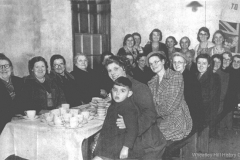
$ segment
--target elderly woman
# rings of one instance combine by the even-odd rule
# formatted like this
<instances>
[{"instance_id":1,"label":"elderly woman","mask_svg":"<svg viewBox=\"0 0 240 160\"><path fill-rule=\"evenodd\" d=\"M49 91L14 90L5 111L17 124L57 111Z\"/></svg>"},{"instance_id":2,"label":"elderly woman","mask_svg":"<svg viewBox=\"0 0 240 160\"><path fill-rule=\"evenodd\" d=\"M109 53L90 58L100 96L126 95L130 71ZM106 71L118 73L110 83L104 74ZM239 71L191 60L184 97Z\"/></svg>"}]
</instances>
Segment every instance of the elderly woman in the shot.
<instances>
[{"instance_id":1,"label":"elderly woman","mask_svg":"<svg viewBox=\"0 0 240 160\"><path fill-rule=\"evenodd\" d=\"M72 72L71 73L74 77L76 81L77 84L76 87L79 93L79 97L82 99L83 103L88 103L91 101L92 97L99 97L100 95L100 85L98 85L97 73L90 68L88 68L88 60L85 54L79 53L75 55L74 60L74 64L75 64Z\"/></svg>"},{"instance_id":2,"label":"elderly woman","mask_svg":"<svg viewBox=\"0 0 240 160\"><path fill-rule=\"evenodd\" d=\"M21 97L22 105L26 110L30 109L32 110L33 109L37 111L37 113L43 113L47 111L45 110L51 110L61 106L61 104L66 103L65 97L62 90L58 86L48 75L47 72L48 66L46 61L43 57L39 56L32 58L28 63L28 67L30 75L24 78L24 86L22 90Z\"/></svg>"},{"instance_id":3,"label":"elderly woman","mask_svg":"<svg viewBox=\"0 0 240 160\"><path fill-rule=\"evenodd\" d=\"M141 35L137 32L135 32L131 35L134 37L135 43L134 47L138 52L139 54L143 54L144 53L144 49L141 45L140 47L141 41Z\"/></svg>"},{"instance_id":4,"label":"elderly woman","mask_svg":"<svg viewBox=\"0 0 240 160\"><path fill-rule=\"evenodd\" d=\"M221 54L226 51L230 51L229 49L224 47L224 43L225 39L223 32L221 30L217 30L213 35L212 41L214 44L214 46L210 48L209 47L208 54L211 56L215 54Z\"/></svg>"},{"instance_id":5,"label":"elderly woman","mask_svg":"<svg viewBox=\"0 0 240 160\"><path fill-rule=\"evenodd\" d=\"M219 107L221 89L220 78L217 74L213 73L212 69L211 64L210 56L207 54L201 54L197 57L196 62L197 60L197 67L199 72L197 75L199 81L201 85L202 95L203 103L203 107L205 112L204 116L205 124L208 125L214 122L214 120L216 117ZM215 131L214 127L211 125L210 126L210 135L211 137L215 135L216 134Z\"/></svg>"},{"instance_id":6,"label":"elderly woman","mask_svg":"<svg viewBox=\"0 0 240 160\"><path fill-rule=\"evenodd\" d=\"M10 121L13 116L21 110L22 109L17 107L19 107L18 102L18 98L20 94L22 86L23 86L23 79L13 75L13 67L12 63L9 58L4 55L0 55L0 106L1 104L0 111L0 135L5 125Z\"/></svg>"},{"instance_id":7,"label":"elderly woman","mask_svg":"<svg viewBox=\"0 0 240 160\"><path fill-rule=\"evenodd\" d=\"M195 55L194 59L196 59L196 57L200 54L208 53L208 48L210 48L214 46L215 45L211 42L207 40L210 38L210 33L208 28L206 27L201 27L198 32L197 37L198 42L199 40L199 44L196 45L194 49L195 53Z\"/></svg>"},{"instance_id":8,"label":"elderly woman","mask_svg":"<svg viewBox=\"0 0 240 160\"><path fill-rule=\"evenodd\" d=\"M134 61L139 53L138 54L138 50L135 49L134 44L135 46L135 41L133 35L129 34L127 34L124 38L123 43L123 47L119 49L119 50L117 54L119 56L124 56L128 54L129 54L133 55L134 59Z\"/></svg>"},{"instance_id":9,"label":"elderly woman","mask_svg":"<svg viewBox=\"0 0 240 160\"><path fill-rule=\"evenodd\" d=\"M66 71L66 61L64 57L60 55L53 55L50 60L51 69L50 76L62 90L65 96L66 100L67 103L71 105L69 106L72 107L78 106L82 104L81 99L81 97L79 97L78 91L76 88L76 82L74 77L70 73Z\"/></svg>"},{"instance_id":10,"label":"elderly woman","mask_svg":"<svg viewBox=\"0 0 240 160\"><path fill-rule=\"evenodd\" d=\"M132 158L140 158L144 160L155 159L161 159L166 143L166 141L162 134L158 128L156 123L157 115L152 98L152 94L147 86L135 80L131 77L127 75L126 59L123 57L118 57L114 56L107 59L105 64L109 77L114 81L119 77L124 76L130 79L132 83L132 87L133 95L131 99L134 103L138 111L138 126L139 128L138 132L138 136L131 151L130 156ZM118 128L126 128L122 118L117 121Z\"/></svg>"},{"instance_id":11,"label":"elderly woman","mask_svg":"<svg viewBox=\"0 0 240 160\"><path fill-rule=\"evenodd\" d=\"M152 79L151 78L155 75L152 71L147 65L146 67L146 56L145 54L142 54L138 55L138 56L136 60L137 64L135 68L133 70L133 78L136 80L145 84L147 84L148 81Z\"/></svg>"},{"instance_id":12,"label":"elderly woman","mask_svg":"<svg viewBox=\"0 0 240 160\"><path fill-rule=\"evenodd\" d=\"M166 55L167 59L169 59L168 50L167 46L163 43L161 42L162 38L162 34L161 30L160 30L156 28L157 29L153 29L149 36L150 43L146 44L144 48L144 51L146 55L147 55L152 52L155 51L163 51Z\"/></svg>"},{"instance_id":13,"label":"elderly woman","mask_svg":"<svg viewBox=\"0 0 240 160\"><path fill-rule=\"evenodd\" d=\"M183 77L180 72L176 72L166 67L166 57L164 52L152 52L147 56L147 60L148 64L152 70L156 74L148 83L150 89L153 95L153 99L158 115L162 119L158 119L158 125L167 141L168 140L174 141L183 139L185 137L189 134L192 128L192 120L189 111L188 107L184 98L184 92L183 94L184 84Z\"/></svg>"},{"instance_id":14,"label":"elderly woman","mask_svg":"<svg viewBox=\"0 0 240 160\"><path fill-rule=\"evenodd\" d=\"M179 52L180 50L180 48L177 48L175 47L178 43L176 39L174 38L176 37L170 36L166 38L166 42L165 43L168 49L168 55L171 62L172 60L172 56L175 52Z\"/></svg>"},{"instance_id":15,"label":"elderly woman","mask_svg":"<svg viewBox=\"0 0 240 160\"><path fill-rule=\"evenodd\" d=\"M202 103L201 87L199 82L197 79L196 75L188 70L186 67L188 63L188 59L186 55L179 52L175 52L173 55L173 66L174 70L179 72L183 75L184 85L184 96L187 104L189 108L190 114L193 121L193 122L192 132L196 132L194 131L201 129L203 126L203 119L202 119L204 112L202 106L203 101Z\"/></svg>"},{"instance_id":16,"label":"elderly woman","mask_svg":"<svg viewBox=\"0 0 240 160\"><path fill-rule=\"evenodd\" d=\"M185 36L181 38L180 41L180 48L181 46L180 52L185 54L188 50L189 52L189 48L191 44L191 42L189 38L190 37Z\"/></svg>"}]
</instances>

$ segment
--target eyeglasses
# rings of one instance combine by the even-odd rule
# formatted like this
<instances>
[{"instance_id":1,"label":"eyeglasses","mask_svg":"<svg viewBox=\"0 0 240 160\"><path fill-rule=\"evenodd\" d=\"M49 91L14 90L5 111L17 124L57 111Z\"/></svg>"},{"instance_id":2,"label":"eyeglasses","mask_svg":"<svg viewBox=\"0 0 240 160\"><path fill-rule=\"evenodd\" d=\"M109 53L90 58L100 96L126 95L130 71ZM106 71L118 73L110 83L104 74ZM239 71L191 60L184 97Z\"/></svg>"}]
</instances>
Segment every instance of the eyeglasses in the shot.
<instances>
[{"instance_id":1,"label":"eyeglasses","mask_svg":"<svg viewBox=\"0 0 240 160\"><path fill-rule=\"evenodd\" d=\"M0 65L0 69L3 70L5 67L5 69L9 69L10 68L10 64L6 64L4 65Z\"/></svg>"},{"instance_id":2,"label":"eyeglasses","mask_svg":"<svg viewBox=\"0 0 240 160\"><path fill-rule=\"evenodd\" d=\"M55 69L56 68L63 67L65 65L62 63L58 64L55 64L53 65Z\"/></svg>"},{"instance_id":3,"label":"eyeglasses","mask_svg":"<svg viewBox=\"0 0 240 160\"><path fill-rule=\"evenodd\" d=\"M235 63L240 64L240 61L235 61L234 59L233 63Z\"/></svg>"},{"instance_id":4,"label":"eyeglasses","mask_svg":"<svg viewBox=\"0 0 240 160\"><path fill-rule=\"evenodd\" d=\"M154 63L149 63L149 66L157 65L160 61L161 60L157 61L152 62Z\"/></svg>"},{"instance_id":5,"label":"eyeglasses","mask_svg":"<svg viewBox=\"0 0 240 160\"><path fill-rule=\"evenodd\" d=\"M175 61L172 63L176 65L177 64L183 64L185 62L177 61L178 62Z\"/></svg>"},{"instance_id":6,"label":"eyeglasses","mask_svg":"<svg viewBox=\"0 0 240 160\"><path fill-rule=\"evenodd\" d=\"M232 59L225 59L224 57L223 61L228 62L232 61L230 60Z\"/></svg>"}]
</instances>

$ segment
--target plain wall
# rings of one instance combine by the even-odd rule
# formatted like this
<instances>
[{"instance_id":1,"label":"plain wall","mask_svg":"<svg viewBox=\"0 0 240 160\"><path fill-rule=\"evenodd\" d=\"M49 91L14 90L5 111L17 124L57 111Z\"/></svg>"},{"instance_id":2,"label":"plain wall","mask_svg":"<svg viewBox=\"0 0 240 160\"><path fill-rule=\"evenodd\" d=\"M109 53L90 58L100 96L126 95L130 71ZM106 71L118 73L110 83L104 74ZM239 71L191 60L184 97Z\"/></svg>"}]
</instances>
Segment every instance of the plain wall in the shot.
<instances>
[{"instance_id":1,"label":"plain wall","mask_svg":"<svg viewBox=\"0 0 240 160\"><path fill-rule=\"evenodd\" d=\"M49 64L50 57L54 54L59 54L63 55L66 59L67 63L67 69L70 70L72 69L72 59L73 55L72 46L72 28L71 9L71 5L70 0L0 0L0 51L10 58L13 63L14 67L14 71L15 75L22 76L28 75L28 60L35 56L43 56Z\"/></svg>"},{"instance_id":2,"label":"plain wall","mask_svg":"<svg viewBox=\"0 0 240 160\"><path fill-rule=\"evenodd\" d=\"M169 36L173 36L179 41L183 36L187 36L191 39L191 44L190 48L194 48L198 43L197 39L197 35L199 28L205 26L209 28L211 36L209 40L212 40L212 36L214 32L218 29L219 23L222 7L222 0L205 0L207 1L199 0L198 2L203 5L195 12L192 11L192 8L186 6L192 1L188 0L130 0L112 0L111 7L111 43L112 51L115 55L121 46L122 48L122 44L124 36L129 33L138 32L142 35L142 41L141 45L144 46L148 41L150 32L155 28L159 28L163 34L163 38L162 42L165 43L165 39Z\"/></svg>"}]
</instances>

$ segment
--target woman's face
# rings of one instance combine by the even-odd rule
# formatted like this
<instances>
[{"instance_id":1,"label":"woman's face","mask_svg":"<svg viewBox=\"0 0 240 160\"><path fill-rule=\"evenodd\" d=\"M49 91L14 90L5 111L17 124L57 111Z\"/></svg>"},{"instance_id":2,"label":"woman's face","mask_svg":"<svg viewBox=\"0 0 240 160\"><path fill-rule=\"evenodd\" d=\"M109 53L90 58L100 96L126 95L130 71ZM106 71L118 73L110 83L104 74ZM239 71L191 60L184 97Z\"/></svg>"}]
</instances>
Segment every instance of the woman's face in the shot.
<instances>
[{"instance_id":1,"label":"woman's face","mask_svg":"<svg viewBox=\"0 0 240 160\"><path fill-rule=\"evenodd\" d=\"M141 67L143 69L145 67L146 63L146 56L142 56L137 62L140 69Z\"/></svg>"},{"instance_id":2,"label":"woman's face","mask_svg":"<svg viewBox=\"0 0 240 160\"><path fill-rule=\"evenodd\" d=\"M214 66L213 71L216 72L221 66L221 60L219 58L215 57L213 60L214 62Z\"/></svg>"},{"instance_id":3,"label":"woman's face","mask_svg":"<svg viewBox=\"0 0 240 160\"><path fill-rule=\"evenodd\" d=\"M81 55L79 56L78 57L76 64L77 67L82 70L87 70L88 62L87 58L85 56Z\"/></svg>"},{"instance_id":4,"label":"woman's face","mask_svg":"<svg viewBox=\"0 0 240 160\"><path fill-rule=\"evenodd\" d=\"M229 67L230 63L231 63L231 59L229 55L227 54L223 54L223 68L225 68Z\"/></svg>"},{"instance_id":5,"label":"woman's face","mask_svg":"<svg viewBox=\"0 0 240 160\"><path fill-rule=\"evenodd\" d=\"M135 45L138 46L140 45L141 41L141 39L138 35L134 35Z\"/></svg>"},{"instance_id":6,"label":"woman's face","mask_svg":"<svg viewBox=\"0 0 240 160\"><path fill-rule=\"evenodd\" d=\"M208 63L207 59L203 58L199 58L197 61L197 65L198 71L202 74L206 72L208 67L210 66Z\"/></svg>"},{"instance_id":7,"label":"woman's face","mask_svg":"<svg viewBox=\"0 0 240 160\"><path fill-rule=\"evenodd\" d=\"M124 76L122 77L126 77L126 73L124 69L122 67L115 63L110 63L112 64L108 64L107 69L109 77L114 81L119 77Z\"/></svg>"},{"instance_id":8,"label":"woman's face","mask_svg":"<svg viewBox=\"0 0 240 160\"><path fill-rule=\"evenodd\" d=\"M152 38L153 42L159 42L160 38L160 33L158 32L153 32L152 34Z\"/></svg>"},{"instance_id":9,"label":"woman's face","mask_svg":"<svg viewBox=\"0 0 240 160\"><path fill-rule=\"evenodd\" d=\"M232 67L235 69L239 69L240 67L240 58L236 57L235 56L233 60Z\"/></svg>"},{"instance_id":10,"label":"woman's face","mask_svg":"<svg viewBox=\"0 0 240 160\"><path fill-rule=\"evenodd\" d=\"M201 42L205 42L209 39L207 39L208 37L208 33L207 33L203 31L202 30L199 34L199 38Z\"/></svg>"},{"instance_id":11,"label":"woman's face","mask_svg":"<svg viewBox=\"0 0 240 160\"><path fill-rule=\"evenodd\" d=\"M55 72L59 74L64 75L65 67L65 65L63 59L55 59L53 63L54 69Z\"/></svg>"},{"instance_id":12,"label":"woman's face","mask_svg":"<svg viewBox=\"0 0 240 160\"><path fill-rule=\"evenodd\" d=\"M37 79L41 79L44 78L44 77L46 73L46 67L44 62L43 61L39 61L35 63L32 72L33 70L34 75Z\"/></svg>"},{"instance_id":13,"label":"woman's face","mask_svg":"<svg viewBox=\"0 0 240 160\"><path fill-rule=\"evenodd\" d=\"M134 41L133 37L129 37L126 41L126 45L128 48L132 48L134 45Z\"/></svg>"},{"instance_id":14,"label":"woman's face","mask_svg":"<svg viewBox=\"0 0 240 160\"><path fill-rule=\"evenodd\" d=\"M158 73L164 69L165 60L164 62L164 60L160 60L159 57L155 56L153 56L149 58L149 65L152 70L154 73Z\"/></svg>"},{"instance_id":15,"label":"woman's face","mask_svg":"<svg viewBox=\"0 0 240 160\"><path fill-rule=\"evenodd\" d=\"M131 65L132 65L134 61L133 56L129 55L126 55L126 57L129 61Z\"/></svg>"},{"instance_id":16,"label":"woman's face","mask_svg":"<svg viewBox=\"0 0 240 160\"><path fill-rule=\"evenodd\" d=\"M172 38L168 38L167 41L167 47L169 48L173 48L175 44L173 39Z\"/></svg>"},{"instance_id":17,"label":"woman's face","mask_svg":"<svg viewBox=\"0 0 240 160\"><path fill-rule=\"evenodd\" d=\"M189 45L189 43L188 39L184 38L183 38L180 43L181 48L184 49L188 49Z\"/></svg>"},{"instance_id":18,"label":"woman's face","mask_svg":"<svg viewBox=\"0 0 240 160\"><path fill-rule=\"evenodd\" d=\"M222 45L224 40L223 36L219 33L216 33L214 36L214 41L216 45Z\"/></svg>"},{"instance_id":19,"label":"woman's face","mask_svg":"<svg viewBox=\"0 0 240 160\"><path fill-rule=\"evenodd\" d=\"M173 57L173 66L176 72L177 71L182 73L185 69L186 65L186 63L185 59L180 56L177 56Z\"/></svg>"},{"instance_id":20,"label":"woman's face","mask_svg":"<svg viewBox=\"0 0 240 160\"><path fill-rule=\"evenodd\" d=\"M194 56L194 55L189 51L185 53L189 61L189 62L193 62Z\"/></svg>"},{"instance_id":21,"label":"woman's face","mask_svg":"<svg viewBox=\"0 0 240 160\"><path fill-rule=\"evenodd\" d=\"M9 81L10 75L11 77L12 69L12 68L7 60L0 60L0 77L2 80Z\"/></svg>"}]
</instances>

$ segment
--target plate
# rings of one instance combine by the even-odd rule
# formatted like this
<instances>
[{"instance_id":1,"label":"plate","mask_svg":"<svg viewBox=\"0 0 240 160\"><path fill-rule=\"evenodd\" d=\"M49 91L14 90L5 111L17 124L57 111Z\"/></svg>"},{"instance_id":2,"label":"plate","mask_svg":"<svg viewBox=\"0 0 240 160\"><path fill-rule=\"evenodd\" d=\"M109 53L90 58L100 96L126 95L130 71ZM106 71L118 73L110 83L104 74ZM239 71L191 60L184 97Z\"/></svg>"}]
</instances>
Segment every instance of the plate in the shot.
<instances>
[{"instance_id":1,"label":"plate","mask_svg":"<svg viewBox=\"0 0 240 160\"><path fill-rule=\"evenodd\" d=\"M65 127L66 128L71 129L75 129L83 127L83 125L81 124L77 125L79 126L74 127L70 127L70 124L66 124Z\"/></svg>"},{"instance_id":2,"label":"plate","mask_svg":"<svg viewBox=\"0 0 240 160\"><path fill-rule=\"evenodd\" d=\"M23 116L24 119L28 120L33 121L39 118L39 116L35 116L34 119L30 119L26 116Z\"/></svg>"}]
</instances>

